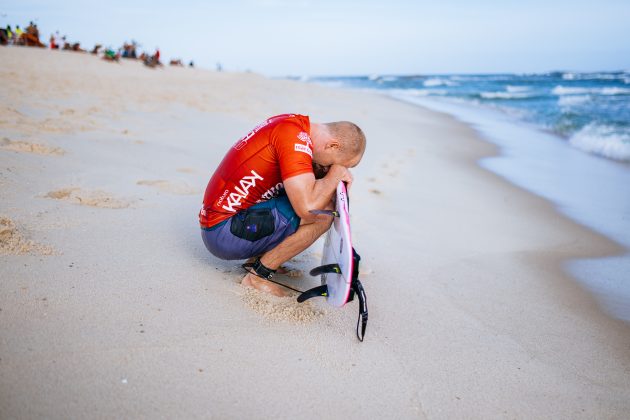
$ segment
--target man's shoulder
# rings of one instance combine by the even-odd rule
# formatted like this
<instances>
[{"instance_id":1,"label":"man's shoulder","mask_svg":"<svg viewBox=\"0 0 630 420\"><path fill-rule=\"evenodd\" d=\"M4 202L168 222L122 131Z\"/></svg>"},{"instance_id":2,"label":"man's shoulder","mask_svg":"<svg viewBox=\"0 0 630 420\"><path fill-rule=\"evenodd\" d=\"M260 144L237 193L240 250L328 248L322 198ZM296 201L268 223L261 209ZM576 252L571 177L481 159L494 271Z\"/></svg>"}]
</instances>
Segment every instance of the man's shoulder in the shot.
<instances>
[{"instance_id":1,"label":"man's shoulder","mask_svg":"<svg viewBox=\"0 0 630 420\"><path fill-rule=\"evenodd\" d=\"M278 141L294 141L296 138L305 142L308 140L310 143L310 126L309 117L307 116L296 114L288 114L286 117L279 121L275 125L273 129L273 137Z\"/></svg>"},{"instance_id":2,"label":"man's shoulder","mask_svg":"<svg viewBox=\"0 0 630 420\"><path fill-rule=\"evenodd\" d=\"M310 121L308 116L299 114L284 114L269 118L269 120L274 121L275 124L273 124L276 128L290 130L293 128L298 128L305 131L310 131Z\"/></svg>"}]
</instances>

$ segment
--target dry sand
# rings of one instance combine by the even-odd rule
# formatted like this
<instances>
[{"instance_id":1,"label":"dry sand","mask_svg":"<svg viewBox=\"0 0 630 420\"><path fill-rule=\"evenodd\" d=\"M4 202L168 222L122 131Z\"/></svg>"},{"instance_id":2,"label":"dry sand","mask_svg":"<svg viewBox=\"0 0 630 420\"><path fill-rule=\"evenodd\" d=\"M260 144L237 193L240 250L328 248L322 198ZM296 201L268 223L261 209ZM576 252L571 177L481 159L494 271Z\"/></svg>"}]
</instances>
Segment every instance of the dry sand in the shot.
<instances>
[{"instance_id":1,"label":"dry sand","mask_svg":"<svg viewBox=\"0 0 630 420\"><path fill-rule=\"evenodd\" d=\"M607 317L561 268L567 258L610 255L621 252L615 244L559 215L548 202L521 190L474 164L479 158L497 153L471 129L450 117L366 93L344 91L286 81L272 81L253 74L218 73L186 68L147 69L135 62L107 63L85 54L2 47L0 51L0 138L11 139L0 147L0 182L3 254L7 237L44 243L59 252L52 255L0 255L0 418L627 418L630 408L630 330L625 323ZM207 253L201 239L196 218L207 181L230 145L264 117L289 111L310 115L313 121L353 120L368 134L368 151L358 169L352 195L353 240L362 260L363 279L371 315L364 343L355 339L356 301L339 310L315 300L302 307L287 299L277 300L240 287L238 262L219 261ZM291 262L306 272L318 262L321 242ZM78 206L97 192L133 206ZM66 153L18 153L7 145L29 143ZM283 277L301 289L318 284L307 276L297 281Z\"/></svg>"}]
</instances>

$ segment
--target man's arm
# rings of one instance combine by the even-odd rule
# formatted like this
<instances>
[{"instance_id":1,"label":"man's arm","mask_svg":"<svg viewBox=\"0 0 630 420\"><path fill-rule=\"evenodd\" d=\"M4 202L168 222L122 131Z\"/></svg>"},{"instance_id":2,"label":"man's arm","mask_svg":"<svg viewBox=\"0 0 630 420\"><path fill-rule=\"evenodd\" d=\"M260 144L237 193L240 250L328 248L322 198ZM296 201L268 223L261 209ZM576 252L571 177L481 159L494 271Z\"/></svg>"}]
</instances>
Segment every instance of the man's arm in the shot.
<instances>
[{"instance_id":1,"label":"man's arm","mask_svg":"<svg viewBox=\"0 0 630 420\"><path fill-rule=\"evenodd\" d=\"M293 208L297 215L303 220L307 222L316 220L316 216L310 213L309 210L324 209L330 203L335 192L339 181L345 181L350 185L353 179L351 174L348 169L340 165L335 165L331 166L325 177L316 180L313 173L304 173L284 180L284 187Z\"/></svg>"}]
</instances>

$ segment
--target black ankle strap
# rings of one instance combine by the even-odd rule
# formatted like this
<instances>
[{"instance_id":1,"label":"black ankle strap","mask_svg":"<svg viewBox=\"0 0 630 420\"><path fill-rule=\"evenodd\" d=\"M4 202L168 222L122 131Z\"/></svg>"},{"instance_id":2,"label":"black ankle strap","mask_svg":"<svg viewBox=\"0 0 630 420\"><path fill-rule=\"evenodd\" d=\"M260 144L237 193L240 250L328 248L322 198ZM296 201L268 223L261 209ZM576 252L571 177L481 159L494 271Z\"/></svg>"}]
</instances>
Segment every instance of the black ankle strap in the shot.
<instances>
[{"instance_id":1,"label":"black ankle strap","mask_svg":"<svg viewBox=\"0 0 630 420\"><path fill-rule=\"evenodd\" d=\"M259 257L253 262L249 263L244 263L242 266L245 270L262 278L268 280L272 278L276 272L276 270L271 269L262 264Z\"/></svg>"}]
</instances>

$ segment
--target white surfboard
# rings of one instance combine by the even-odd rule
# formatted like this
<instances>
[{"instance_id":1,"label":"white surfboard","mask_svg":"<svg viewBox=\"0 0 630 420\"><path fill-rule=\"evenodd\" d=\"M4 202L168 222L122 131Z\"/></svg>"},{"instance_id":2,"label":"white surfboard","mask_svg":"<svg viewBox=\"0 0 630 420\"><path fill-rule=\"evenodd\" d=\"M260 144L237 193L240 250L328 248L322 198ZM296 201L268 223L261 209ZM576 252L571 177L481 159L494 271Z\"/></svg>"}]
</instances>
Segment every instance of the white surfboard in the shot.
<instances>
[{"instance_id":1,"label":"white surfboard","mask_svg":"<svg viewBox=\"0 0 630 420\"><path fill-rule=\"evenodd\" d=\"M321 274L322 285L327 285L327 299L328 303L336 307L340 307L347 303L351 288L353 268L353 257L349 215L347 191L344 182L339 182L336 192L336 210L338 217L334 217L334 222L326 237L324 247L322 261L322 266L330 264L337 264L341 273L330 272Z\"/></svg>"},{"instance_id":2,"label":"white surfboard","mask_svg":"<svg viewBox=\"0 0 630 420\"><path fill-rule=\"evenodd\" d=\"M358 267L361 257L354 251L351 240L348 197L344 182L339 182L336 191L336 206L335 211L323 210L310 210L315 214L325 214L334 217L334 221L326 236L322 260L322 265L311 270L310 274L314 276L321 275L322 285L303 292L298 296L297 301L302 302L317 296L326 296L328 303L336 307L341 307L356 296L359 301L359 315L356 332L358 340L363 341L365 334L368 318L367 297L364 289L358 277L359 273Z\"/></svg>"}]
</instances>

